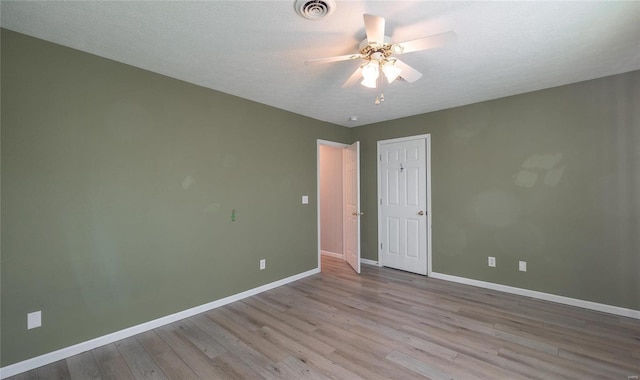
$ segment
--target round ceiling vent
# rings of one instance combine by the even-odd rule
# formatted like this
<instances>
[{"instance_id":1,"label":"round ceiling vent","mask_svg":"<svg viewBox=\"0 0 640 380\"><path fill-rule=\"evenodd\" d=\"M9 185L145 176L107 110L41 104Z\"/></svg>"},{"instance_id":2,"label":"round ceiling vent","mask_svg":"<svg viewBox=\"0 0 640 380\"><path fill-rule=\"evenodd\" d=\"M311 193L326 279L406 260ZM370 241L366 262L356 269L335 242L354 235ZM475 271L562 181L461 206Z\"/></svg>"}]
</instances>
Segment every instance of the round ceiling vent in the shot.
<instances>
[{"instance_id":1,"label":"round ceiling vent","mask_svg":"<svg viewBox=\"0 0 640 380\"><path fill-rule=\"evenodd\" d=\"M295 5L296 12L303 17L309 19L313 20L317 20L322 18L330 14L334 11L336 5L334 0L296 0Z\"/></svg>"}]
</instances>

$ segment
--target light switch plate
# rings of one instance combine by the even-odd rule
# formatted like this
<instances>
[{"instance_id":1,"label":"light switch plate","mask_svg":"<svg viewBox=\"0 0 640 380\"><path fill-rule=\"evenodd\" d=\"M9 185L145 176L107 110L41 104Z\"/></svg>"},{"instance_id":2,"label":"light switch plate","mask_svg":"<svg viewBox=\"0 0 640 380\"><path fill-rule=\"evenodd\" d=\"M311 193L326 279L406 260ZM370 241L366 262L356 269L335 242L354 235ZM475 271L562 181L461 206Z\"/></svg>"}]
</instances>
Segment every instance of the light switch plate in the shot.
<instances>
[{"instance_id":1,"label":"light switch plate","mask_svg":"<svg viewBox=\"0 0 640 380\"><path fill-rule=\"evenodd\" d=\"M27 329L31 329L39 327L42 325L41 320L41 311L35 311L37 312L28 313L27 316Z\"/></svg>"},{"instance_id":2,"label":"light switch plate","mask_svg":"<svg viewBox=\"0 0 640 380\"><path fill-rule=\"evenodd\" d=\"M309 202L308 197L307 195L303 195L302 198L302 204L308 204Z\"/></svg>"}]
</instances>

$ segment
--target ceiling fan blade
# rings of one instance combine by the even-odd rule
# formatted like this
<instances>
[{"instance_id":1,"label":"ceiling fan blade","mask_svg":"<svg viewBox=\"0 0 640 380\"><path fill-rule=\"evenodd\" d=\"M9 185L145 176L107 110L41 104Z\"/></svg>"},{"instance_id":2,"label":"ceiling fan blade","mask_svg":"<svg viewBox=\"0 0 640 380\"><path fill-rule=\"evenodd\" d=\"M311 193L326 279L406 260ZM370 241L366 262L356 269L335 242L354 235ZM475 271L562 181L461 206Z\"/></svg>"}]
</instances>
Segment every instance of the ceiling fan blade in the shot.
<instances>
[{"instance_id":1,"label":"ceiling fan blade","mask_svg":"<svg viewBox=\"0 0 640 380\"><path fill-rule=\"evenodd\" d=\"M309 65L312 64L318 64L335 62L342 61L359 59L363 57L361 54L350 54L348 55L336 56L307 60L306 59L305 64Z\"/></svg>"},{"instance_id":2,"label":"ceiling fan blade","mask_svg":"<svg viewBox=\"0 0 640 380\"><path fill-rule=\"evenodd\" d=\"M367 14L363 14L364 19L365 27L368 43L370 44L376 42L374 43L384 44L385 19L383 17Z\"/></svg>"},{"instance_id":3,"label":"ceiling fan blade","mask_svg":"<svg viewBox=\"0 0 640 380\"><path fill-rule=\"evenodd\" d=\"M358 67L355 71L344 83L341 87L344 88L349 87L353 85L359 81L362 77L361 72L361 67Z\"/></svg>"},{"instance_id":4,"label":"ceiling fan blade","mask_svg":"<svg viewBox=\"0 0 640 380\"><path fill-rule=\"evenodd\" d=\"M416 81L424 75L421 73L409 66L405 63L399 60L396 60L395 65L401 69L400 77L404 79L406 81L411 83Z\"/></svg>"},{"instance_id":5,"label":"ceiling fan blade","mask_svg":"<svg viewBox=\"0 0 640 380\"><path fill-rule=\"evenodd\" d=\"M423 50L437 48L456 41L457 39L457 35L454 31L446 32L425 37L409 41L401 42L393 45L400 47L400 51L395 54L401 54Z\"/></svg>"}]
</instances>

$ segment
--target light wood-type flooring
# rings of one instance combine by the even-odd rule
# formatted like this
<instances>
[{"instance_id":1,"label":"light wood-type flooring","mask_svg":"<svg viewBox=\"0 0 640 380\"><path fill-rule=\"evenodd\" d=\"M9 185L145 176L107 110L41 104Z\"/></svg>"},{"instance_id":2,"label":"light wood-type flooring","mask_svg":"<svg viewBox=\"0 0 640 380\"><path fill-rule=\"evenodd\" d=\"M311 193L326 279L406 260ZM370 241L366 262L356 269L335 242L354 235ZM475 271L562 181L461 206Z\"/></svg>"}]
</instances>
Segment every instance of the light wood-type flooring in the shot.
<instances>
[{"instance_id":1,"label":"light wood-type flooring","mask_svg":"<svg viewBox=\"0 0 640 380\"><path fill-rule=\"evenodd\" d=\"M323 258L323 273L260 294L219 308L16 376L10 379L281 379L409 379L420 378L443 379L637 379L640 374L640 321L523 297L428 278L390 269L364 265L359 277L343 261L333 258Z\"/></svg>"}]
</instances>

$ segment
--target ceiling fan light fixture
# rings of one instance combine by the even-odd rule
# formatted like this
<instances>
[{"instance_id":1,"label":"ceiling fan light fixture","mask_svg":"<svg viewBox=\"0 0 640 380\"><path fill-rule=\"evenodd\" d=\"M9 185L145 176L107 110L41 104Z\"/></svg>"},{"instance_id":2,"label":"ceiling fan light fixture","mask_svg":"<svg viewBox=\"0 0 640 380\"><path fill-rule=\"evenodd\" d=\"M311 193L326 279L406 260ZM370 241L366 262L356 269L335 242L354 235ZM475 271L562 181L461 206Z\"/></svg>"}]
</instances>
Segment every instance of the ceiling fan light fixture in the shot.
<instances>
[{"instance_id":1,"label":"ceiling fan light fixture","mask_svg":"<svg viewBox=\"0 0 640 380\"><path fill-rule=\"evenodd\" d=\"M380 66L378 61L371 60L370 62L366 64L361 67L361 71L363 79L361 83L364 86L370 88L376 88L377 84L376 83L379 76Z\"/></svg>"},{"instance_id":2,"label":"ceiling fan light fixture","mask_svg":"<svg viewBox=\"0 0 640 380\"><path fill-rule=\"evenodd\" d=\"M396 79L397 79L400 74L402 70L398 67L395 64L395 60L389 60L383 65L382 66L382 70L389 83L391 83Z\"/></svg>"},{"instance_id":3,"label":"ceiling fan light fixture","mask_svg":"<svg viewBox=\"0 0 640 380\"><path fill-rule=\"evenodd\" d=\"M376 88L377 86L377 78L364 78L361 82L362 85L369 88Z\"/></svg>"},{"instance_id":4,"label":"ceiling fan light fixture","mask_svg":"<svg viewBox=\"0 0 640 380\"><path fill-rule=\"evenodd\" d=\"M379 75L379 63L373 60L368 63L362 66L362 74L363 78L368 79L368 78L377 79Z\"/></svg>"}]
</instances>

